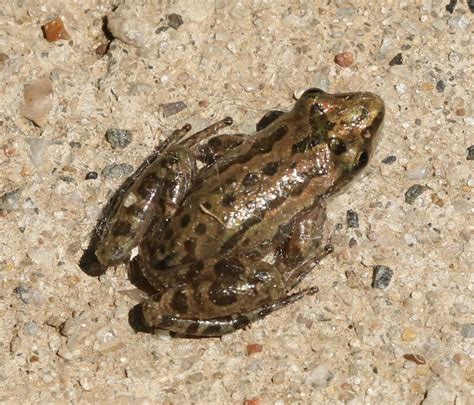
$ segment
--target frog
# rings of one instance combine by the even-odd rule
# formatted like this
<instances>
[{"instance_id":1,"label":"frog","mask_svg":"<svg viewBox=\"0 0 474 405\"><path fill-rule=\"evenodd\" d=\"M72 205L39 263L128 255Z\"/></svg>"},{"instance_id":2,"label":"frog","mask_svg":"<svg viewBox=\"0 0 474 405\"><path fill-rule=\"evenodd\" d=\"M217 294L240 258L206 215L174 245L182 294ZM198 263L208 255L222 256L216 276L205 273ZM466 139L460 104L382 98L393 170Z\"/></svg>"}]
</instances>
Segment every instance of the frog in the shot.
<instances>
[{"instance_id":1,"label":"frog","mask_svg":"<svg viewBox=\"0 0 474 405\"><path fill-rule=\"evenodd\" d=\"M276 310L318 291L316 286L294 292L298 285L315 266L334 250L325 233L327 203L363 171L375 151L385 112L384 101L373 92L331 93L311 87L299 97L290 111L265 115L254 134L222 134L221 130L233 124L233 119L227 117L190 136L191 125L187 124L176 130L157 149L154 155L135 176L129 188L113 206L96 249L96 257L106 268L127 262L148 281L152 291L138 306L141 320L151 331L163 330L180 335L196 337L217 337L245 328ZM130 252L138 246L138 254L130 261Z\"/></svg>"}]
</instances>

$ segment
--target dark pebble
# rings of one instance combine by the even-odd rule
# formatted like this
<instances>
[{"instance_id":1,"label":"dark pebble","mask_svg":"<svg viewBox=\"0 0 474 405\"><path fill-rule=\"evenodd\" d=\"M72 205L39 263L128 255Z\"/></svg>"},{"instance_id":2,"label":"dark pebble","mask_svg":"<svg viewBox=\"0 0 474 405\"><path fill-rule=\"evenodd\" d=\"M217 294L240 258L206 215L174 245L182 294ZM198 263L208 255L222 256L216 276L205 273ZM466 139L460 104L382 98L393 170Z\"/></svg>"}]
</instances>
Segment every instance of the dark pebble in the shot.
<instances>
[{"instance_id":1,"label":"dark pebble","mask_svg":"<svg viewBox=\"0 0 474 405\"><path fill-rule=\"evenodd\" d=\"M98 173L94 171L90 171L92 172L88 172L85 177L86 180L94 180L98 178Z\"/></svg>"},{"instance_id":2,"label":"dark pebble","mask_svg":"<svg viewBox=\"0 0 474 405\"><path fill-rule=\"evenodd\" d=\"M167 16L168 20L168 26L176 30L177 29L183 24L183 19L181 15L175 14L171 14Z\"/></svg>"},{"instance_id":3,"label":"dark pebble","mask_svg":"<svg viewBox=\"0 0 474 405\"><path fill-rule=\"evenodd\" d=\"M414 354L404 354L403 356L406 360L411 361L419 365L423 365L426 364L426 361L424 357L420 355Z\"/></svg>"},{"instance_id":4,"label":"dark pebble","mask_svg":"<svg viewBox=\"0 0 474 405\"><path fill-rule=\"evenodd\" d=\"M356 246L357 246L358 243L356 239L354 238L352 238L350 239L348 244L350 248L352 248Z\"/></svg>"},{"instance_id":5,"label":"dark pebble","mask_svg":"<svg viewBox=\"0 0 474 405\"><path fill-rule=\"evenodd\" d=\"M467 148L468 152L467 160L474 160L474 145L472 145Z\"/></svg>"},{"instance_id":6,"label":"dark pebble","mask_svg":"<svg viewBox=\"0 0 474 405\"><path fill-rule=\"evenodd\" d=\"M60 179L66 183L70 184L75 182L75 179L73 177L65 175L60 175L59 178Z\"/></svg>"},{"instance_id":7,"label":"dark pebble","mask_svg":"<svg viewBox=\"0 0 474 405\"><path fill-rule=\"evenodd\" d=\"M357 212L356 212L352 210L347 210L346 215L346 219L347 227L350 228L359 228L359 220Z\"/></svg>"},{"instance_id":8,"label":"dark pebble","mask_svg":"<svg viewBox=\"0 0 474 405\"><path fill-rule=\"evenodd\" d=\"M441 93L442 92L444 92L446 85L444 81L443 80L439 80L436 84L436 90Z\"/></svg>"},{"instance_id":9,"label":"dark pebble","mask_svg":"<svg viewBox=\"0 0 474 405\"><path fill-rule=\"evenodd\" d=\"M167 31L170 27L168 26L160 26L162 27L158 27L155 31L156 34L159 34Z\"/></svg>"},{"instance_id":10,"label":"dark pebble","mask_svg":"<svg viewBox=\"0 0 474 405\"><path fill-rule=\"evenodd\" d=\"M474 0L467 0L467 3L469 8L472 13L474 13Z\"/></svg>"},{"instance_id":11,"label":"dark pebble","mask_svg":"<svg viewBox=\"0 0 474 405\"><path fill-rule=\"evenodd\" d=\"M122 149L126 147L131 143L132 139L132 131L128 130L112 128L107 130L106 135L106 139L111 145L113 149L122 148Z\"/></svg>"},{"instance_id":12,"label":"dark pebble","mask_svg":"<svg viewBox=\"0 0 474 405\"><path fill-rule=\"evenodd\" d=\"M78 149L82 147L82 146L81 142L74 141L70 141L72 142L69 142L70 147L73 148Z\"/></svg>"},{"instance_id":13,"label":"dark pebble","mask_svg":"<svg viewBox=\"0 0 474 405\"><path fill-rule=\"evenodd\" d=\"M398 65L402 65L403 63L403 58L402 53L399 53L396 55L390 60L389 65L391 66Z\"/></svg>"},{"instance_id":14,"label":"dark pebble","mask_svg":"<svg viewBox=\"0 0 474 405\"><path fill-rule=\"evenodd\" d=\"M450 0L449 4L445 5L447 6L445 7L448 12L452 14L456 6L457 2L457 0Z\"/></svg>"},{"instance_id":15,"label":"dark pebble","mask_svg":"<svg viewBox=\"0 0 474 405\"><path fill-rule=\"evenodd\" d=\"M389 155L391 156L388 156L382 160L382 163L385 164L390 164L394 163L397 159L397 157L393 155Z\"/></svg>"},{"instance_id":16,"label":"dark pebble","mask_svg":"<svg viewBox=\"0 0 474 405\"><path fill-rule=\"evenodd\" d=\"M129 164L125 163L118 164L116 163L112 163L114 164L107 165L102 171L102 175L106 178L118 178L125 177L129 175L133 172L133 166Z\"/></svg>"},{"instance_id":17,"label":"dark pebble","mask_svg":"<svg viewBox=\"0 0 474 405\"><path fill-rule=\"evenodd\" d=\"M176 102L164 104L160 104L163 110L163 117L166 118L170 116L174 115L182 111L187 108L187 106L184 102L180 101Z\"/></svg>"},{"instance_id":18,"label":"dark pebble","mask_svg":"<svg viewBox=\"0 0 474 405\"><path fill-rule=\"evenodd\" d=\"M384 289L385 288L389 285L393 276L393 271L389 268L385 266L381 265L376 265L374 268L373 275L372 288Z\"/></svg>"},{"instance_id":19,"label":"dark pebble","mask_svg":"<svg viewBox=\"0 0 474 405\"><path fill-rule=\"evenodd\" d=\"M413 204L413 203L426 189L427 188L419 184L415 184L410 187L405 193L405 202L409 204Z\"/></svg>"}]
</instances>

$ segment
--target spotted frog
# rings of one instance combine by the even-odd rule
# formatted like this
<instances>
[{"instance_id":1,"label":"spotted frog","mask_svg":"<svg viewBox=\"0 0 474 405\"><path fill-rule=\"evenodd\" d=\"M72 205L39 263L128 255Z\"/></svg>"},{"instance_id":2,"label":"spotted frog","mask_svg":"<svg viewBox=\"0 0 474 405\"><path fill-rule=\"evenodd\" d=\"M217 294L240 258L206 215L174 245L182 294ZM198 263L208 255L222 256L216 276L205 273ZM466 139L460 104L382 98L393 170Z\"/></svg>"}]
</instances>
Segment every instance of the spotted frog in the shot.
<instances>
[{"instance_id":1,"label":"spotted frog","mask_svg":"<svg viewBox=\"0 0 474 405\"><path fill-rule=\"evenodd\" d=\"M328 197L339 191L366 166L376 144L378 130L384 116L384 103L379 97L371 93L328 94L318 89L309 89L299 98L291 111L269 115L263 118L253 135L236 134L218 135L219 130L233 123L228 117L191 136L187 135L190 129L189 124L174 132L145 167L113 208L95 253L102 265L111 266L127 261L133 248L138 245L138 254L131 263L144 277L155 291L141 305L141 314L145 325L186 335L201 336L219 336L244 327L274 311L309 294L315 294L317 287L290 293L316 264L333 249L324 238L325 206Z\"/></svg>"}]
</instances>

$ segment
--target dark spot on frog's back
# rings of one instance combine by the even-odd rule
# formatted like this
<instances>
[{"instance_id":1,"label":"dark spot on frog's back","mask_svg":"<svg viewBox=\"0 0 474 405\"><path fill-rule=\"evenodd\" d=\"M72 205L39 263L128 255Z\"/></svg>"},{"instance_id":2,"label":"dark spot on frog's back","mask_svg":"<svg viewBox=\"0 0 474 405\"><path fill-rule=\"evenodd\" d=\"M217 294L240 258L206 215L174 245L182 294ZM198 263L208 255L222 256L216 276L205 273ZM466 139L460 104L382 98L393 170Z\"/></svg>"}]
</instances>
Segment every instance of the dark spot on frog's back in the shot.
<instances>
[{"instance_id":1,"label":"dark spot on frog's back","mask_svg":"<svg viewBox=\"0 0 474 405\"><path fill-rule=\"evenodd\" d=\"M190 224L191 218L189 214L183 214L180 220L180 224L182 228L184 228Z\"/></svg>"},{"instance_id":2,"label":"dark spot on frog's back","mask_svg":"<svg viewBox=\"0 0 474 405\"><path fill-rule=\"evenodd\" d=\"M251 172L246 174L242 181L242 185L245 187L251 186L251 185L255 184L258 180L258 176L254 173Z\"/></svg>"},{"instance_id":3,"label":"dark spot on frog's back","mask_svg":"<svg viewBox=\"0 0 474 405\"><path fill-rule=\"evenodd\" d=\"M201 235L205 234L207 229L206 225L203 223L199 223L195 228L195 230L196 234Z\"/></svg>"},{"instance_id":4,"label":"dark spot on frog's back","mask_svg":"<svg viewBox=\"0 0 474 405\"><path fill-rule=\"evenodd\" d=\"M245 269L243 264L236 258L226 258L217 262L214 266L214 270L218 275L222 276L226 275L237 276L243 273Z\"/></svg>"},{"instance_id":5,"label":"dark spot on frog's back","mask_svg":"<svg viewBox=\"0 0 474 405\"><path fill-rule=\"evenodd\" d=\"M171 304L172 308L180 313L185 313L188 309L188 304L186 295L183 290L178 290L174 295L172 299Z\"/></svg>"},{"instance_id":6,"label":"dark spot on frog's back","mask_svg":"<svg viewBox=\"0 0 474 405\"><path fill-rule=\"evenodd\" d=\"M275 161L274 162L270 162L266 164L262 170L262 173L268 176L273 176L278 171L279 163L280 162Z\"/></svg>"},{"instance_id":7,"label":"dark spot on frog's back","mask_svg":"<svg viewBox=\"0 0 474 405\"><path fill-rule=\"evenodd\" d=\"M204 268L204 263L201 261L197 261L190 264L188 272L186 273L186 277L188 281L189 282L193 281L201 272Z\"/></svg>"},{"instance_id":8,"label":"dark spot on frog's back","mask_svg":"<svg viewBox=\"0 0 474 405\"><path fill-rule=\"evenodd\" d=\"M156 189L159 188L163 181L161 178L156 175L156 173L151 172L142 180L138 187L138 194L143 198L149 198L150 195L155 192Z\"/></svg>"},{"instance_id":9,"label":"dark spot on frog's back","mask_svg":"<svg viewBox=\"0 0 474 405\"><path fill-rule=\"evenodd\" d=\"M118 221L115 225L113 229L113 234L117 236L125 236L130 234L131 228L131 223L126 221Z\"/></svg>"},{"instance_id":10,"label":"dark spot on frog's back","mask_svg":"<svg viewBox=\"0 0 474 405\"><path fill-rule=\"evenodd\" d=\"M233 194L225 194L222 200L223 207L224 206L228 207L230 206L235 202L236 198Z\"/></svg>"},{"instance_id":11,"label":"dark spot on frog's back","mask_svg":"<svg viewBox=\"0 0 474 405\"><path fill-rule=\"evenodd\" d=\"M219 306L226 306L231 305L237 302L237 297L233 288L231 288L227 285L222 283L218 280L214 281L209 288L209 295L213 303Z\"/></svg>"}]
</instances>

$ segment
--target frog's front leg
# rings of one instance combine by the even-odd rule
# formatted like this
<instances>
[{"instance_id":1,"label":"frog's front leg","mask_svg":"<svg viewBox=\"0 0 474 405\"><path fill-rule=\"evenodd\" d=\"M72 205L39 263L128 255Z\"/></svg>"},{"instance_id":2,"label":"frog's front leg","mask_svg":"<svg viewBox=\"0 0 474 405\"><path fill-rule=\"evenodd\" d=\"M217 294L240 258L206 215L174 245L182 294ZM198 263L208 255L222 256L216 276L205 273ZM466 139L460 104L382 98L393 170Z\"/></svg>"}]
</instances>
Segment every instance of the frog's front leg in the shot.
<instances>
[{"instance_id":1,"label":"frog's front leg","mask_svg":"<svg viewBox=\"0 0 474 405\"><path fill-rule=\"evenodd\" d=\"M310 210L299 213L287 224L281 227L280 231L274 241L276 247L276 264L285 275L287 291L291 290L309 273L316 264L333 251L333 247L328 242L326 237L324 228L326 217L325 209L324 205L318 205Z\"/></svg>"},{"instance_id":2,"label":"frog's front leg","mask_svg":"<svg viewBox=\"0 0 474 405\"><path fill-rule=\"evenodd\" d=\"M109 266L120 264L129 258L131 251L139 242L153 221L153 226L159 226L166 218L171 216L182 201L193 182L196 172L196 160L192 152L187 148L177 145L173 145L168 148L144 169L132 185L113 209L108 219L96 249L96 256L102 264Z\"/></svg>"}]
</instances>

